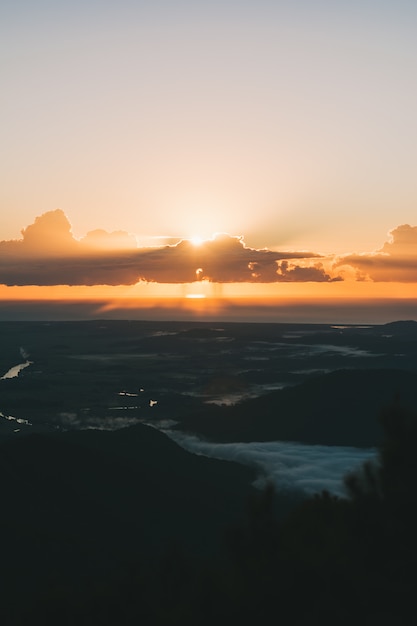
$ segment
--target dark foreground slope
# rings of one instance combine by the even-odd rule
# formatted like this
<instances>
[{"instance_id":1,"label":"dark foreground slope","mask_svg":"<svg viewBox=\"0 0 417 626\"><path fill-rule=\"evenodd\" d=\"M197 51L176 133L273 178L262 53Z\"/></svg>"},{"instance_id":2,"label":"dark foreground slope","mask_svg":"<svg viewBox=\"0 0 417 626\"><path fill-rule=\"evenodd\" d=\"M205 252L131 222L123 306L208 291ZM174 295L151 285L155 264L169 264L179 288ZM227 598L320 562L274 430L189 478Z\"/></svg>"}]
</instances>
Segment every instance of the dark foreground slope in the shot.
<instances>
[{"instance_id":1,"label":"dark foreground slope","mask_svg":"<svg viewBox=\"0 0 417 626\"><path fill-rule=\"evenodd\" d=\"M2 543L0 589L2 595L1 610L20 601L30 602L53 589L68 588L76 590L87 589L103 578L111 578L120 569L126 569L130 563L151 563L159 558L170 545L177 544L197 555L212 551L219 545L218 536L224 528L240 519L251 489L252 471L239 465L195 456L185 452L161 433L149 427L140 425L115 432L91 431L71 432L52 435L40 434L3 441L0 447L2 486L0 525Z\"/></svg>"},{"instance_id":2,"label":"dark foreground slope","mask_svg":"<svg viewBox=\"0 0 417 626\"><path fill-rule=\"evenodd\" d=\"M407 407L417 406L417 373L403 370L338 370L324 375L312 377L304 383L241 402L233 406L219 406L207 405L189 416L184 416L177 428L202 435L216 441L267 441L271 440L294 441L312 444L371 447L381 442L382 431L379 419L381 410L398 402Z\"/></svg>"},{"instance_id":3,"label":"dark foreground slope","mask_svg":"<svg viewBox=\"0 0 417 626\"><path fill-rule=\"evenodd\" d=\"M294 626L350 626L357 624L409 626L417 623L415 592L417 585L417 492L415 487L417 480L417 416L398 407L381 415L385 437L379 452L379 464L366 466L346 480L351 496L351 500L339 499L325 492L305 501L284 520L277 520L273 511L273 493L271 489L252 499L252 505L223 543L223 551L192 557L182 546L146 560L132 550L132 567L121 569L118 575L108 566L86 584L85 571L92 548L87 541L84 555L75 544L78 561L76 580L83 583L77 587L73 580L58 580L46 587L28 576L26 570L27 564L14 545L15 568L21 585L13 607L7 591L0 607L3 626L56 625L87 626L178 626L282 623ZM36 581L38 589L37 596L28 602L28 593ZM103 522L106 529L114 525L115 511ZM48 563L35 561L30 570L45 568ZM10 565L2 563L3 578L10 574ZM42 538L41 518L36 521L36 533ZM49 549L47 553L51 566L54 556ZM223 498L220 491L218 503L210 503L216 508ZM53 563L55 576L59 571L58 563ZM86 507L87 522L92 517ZM194 500L186 511L197 505ZM4 545L8 536L3 529ZM191 512L191 524L197 519ZM112 531L122 527L119 521ZM80 480L73 483L80 489ZM96 536L101 530L95 527Z\"/></svg>"}]
</instances>

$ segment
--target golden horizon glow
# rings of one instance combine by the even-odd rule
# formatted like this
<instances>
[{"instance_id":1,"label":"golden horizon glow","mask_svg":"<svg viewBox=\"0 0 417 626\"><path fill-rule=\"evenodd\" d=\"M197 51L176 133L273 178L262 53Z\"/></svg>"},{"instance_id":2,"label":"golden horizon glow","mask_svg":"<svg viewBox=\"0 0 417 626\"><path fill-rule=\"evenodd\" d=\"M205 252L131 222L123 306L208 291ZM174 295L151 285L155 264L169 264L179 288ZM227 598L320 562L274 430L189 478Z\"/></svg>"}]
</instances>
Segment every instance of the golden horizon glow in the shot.
<instances>
[{"instance_id":1,"label":"golden horizon glow","mask_svg":"<svg viewBox=\"0 0 417 626\"><path fill-rule=\"evenodd\" d=\"M42 320L67 319L97 319L101 317L115 319L180 320L194 319L204 321L262 322L350 324L378 324L400 319L417 319L417 309L416 284L386 283L354 283L300 284L290 283L275 285L246 283L238 284L217 284L203 281L183 284L151 284L141 283L129 287L123 286L72 287L66 286L42 287L38 286L20 287L6 287L0 285L1 320L26 319Z\"/></svg>"},{"instance_id":2,"label":"golden horizon glow","mask_svg":"<svg viewBox=\"0 0 417 626\"><path fill-rule=\"evenodd\" d=\"M195 293L191 294L187 294L185 297L188 299L205 299L206 297L206 295L202 293Z\"/></svg>"},{"instance_id":3,"label":"golden horizon glow","mask_svg":"<svg viewBox=\"0 0 417 626\"><path fill-rule=\"evenodd\" d=\"M194 294L203 294L206 299L223 300L253 299L254 303L285 299L291 299L346 300L355 299L360 300L384 298L396 300L416 298L416 283L378 282L365 281L361 282L345 281L330 283L295 282L279 283L215 283L204 280L187 283L165 283L139 282L133 285L116 285L74 286L64 285L42 286L33 285L25 286L12 286L0 285L0 301L27 300L47 300L58 301L110 299L135 300L193 299Z\"/></svg>"}]
</instances>

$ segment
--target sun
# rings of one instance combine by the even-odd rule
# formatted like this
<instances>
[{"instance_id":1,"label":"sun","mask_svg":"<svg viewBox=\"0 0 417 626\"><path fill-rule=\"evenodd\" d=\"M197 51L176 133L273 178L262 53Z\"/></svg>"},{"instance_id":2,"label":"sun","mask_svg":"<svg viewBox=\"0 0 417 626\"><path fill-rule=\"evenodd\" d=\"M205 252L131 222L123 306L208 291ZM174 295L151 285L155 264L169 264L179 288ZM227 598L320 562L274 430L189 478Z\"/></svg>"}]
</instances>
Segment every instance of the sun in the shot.
<instances>
[{"instance_id":1,"label":"sun","mask_svg":"<svg viewBox=\"0 0 417 626\"><path fill-rule=\"evenodd\" d=\"M199 236L191 236L189 240L193 246L197 247L201 246L204 240Z\"/></svg>"}]
</instances>

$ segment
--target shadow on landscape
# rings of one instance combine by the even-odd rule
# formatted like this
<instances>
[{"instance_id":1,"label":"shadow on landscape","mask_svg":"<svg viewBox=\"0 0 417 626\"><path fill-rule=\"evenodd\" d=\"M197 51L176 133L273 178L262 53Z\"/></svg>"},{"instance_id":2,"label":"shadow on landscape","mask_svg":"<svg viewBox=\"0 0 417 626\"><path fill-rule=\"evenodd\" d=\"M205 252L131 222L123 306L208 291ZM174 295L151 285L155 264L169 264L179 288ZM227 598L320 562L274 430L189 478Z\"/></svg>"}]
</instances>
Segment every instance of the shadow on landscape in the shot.
<instances>
[{"instance_id":1,"label":"shadow on landscape","mask_svg":"<svg viewBox=\"0 0 417 626\"><path fill-rule=\"evenodd\" d=\"M242 466L190 456L158 432L142 426L111 433L92 431L30 436L2 443L0 454L3 479L1 524L3 541L2 560L2 624L93 624L121 626L131 624L213 624L282 622L288 624L410 624L417 619L414 597L417 579L417 456L417 417L396 402L380 415L384 434L377 464L368 464L345 479L351 499L339 499L324 492L297 505L285 516L279 515L279 505L271 487L258 494L247 487L253 474Z\"/></svg>"}]
</instances>

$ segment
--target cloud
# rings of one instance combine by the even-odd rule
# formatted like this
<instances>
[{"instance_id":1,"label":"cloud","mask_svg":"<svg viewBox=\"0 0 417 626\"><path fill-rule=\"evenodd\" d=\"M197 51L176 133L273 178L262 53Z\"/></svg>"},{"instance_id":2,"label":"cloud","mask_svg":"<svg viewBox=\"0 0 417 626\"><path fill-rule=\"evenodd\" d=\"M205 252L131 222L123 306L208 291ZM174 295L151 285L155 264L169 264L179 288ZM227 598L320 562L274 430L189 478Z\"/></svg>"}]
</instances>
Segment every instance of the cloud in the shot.
<instances>
[{"instance_id":1,"label":"cloud","mask_svg":"<svg viewBox=\"0 0 417 626\"><path fill-rule=\"evenodd\" d=\"M359 467L367 460L376 458L376 450L350 447L315 445L307 445L294 442L260 442L219 444L201 440L195 436L168 430L166 434L188 451L205 456L232 461L258 468L260 476L255 484L261 486L267 481L272 481L277 491L295 491L302 492L306 495L312 495L325 489L338 496L346 496L343 479L346 475Z\"/></svg>"},{"instance_id":2,"label":"cloud","mask_svg":"<svg viewBox=\"0 0 417 626\"><path fill-rule=\"evenodd\" d=\"M335 280L316 258L320 256L313 252L277 251L250 248L245 245L243 238L221 233L197 246L188 240L182 240L175 244L149 248L137 246L135 237L124 231L108 232L99 228L89 232L80 241L73 237L70 223L64 212L58 209L43 214L22 231L22 240L0 242L0 284L12 285L131 285L141 281L167 283L186 283L202 280L221 283L236 282L256 282L260 283L305 281L328 282Z\"/></svg>"},{"instance_id":3,"label":"cloud","mask_svg":"<svg viewBox=\"0 0 417 626\"><path fill-rule=\"evenodd\" d=\"M197 246L193 245L192 241L183 240L176 245L149 251L142 259L141 269L145 270L142 279L163 282L190 282L196 280L207 280L213 282L279 282L284 280L278 265L282 259L308 259L317 257L317 254L302 252L275 252L265 249L260 250L247 247L242 238L221 233ZM322 272L312 272L309 276L299 280L323 280Z\"/></svg>"},{"instance_id":4,"label":"cloud","mask_svg":"<svg viewBox=\"0 0 417 626\"><path fill-rule=\"evenodd\" d=\"M287 261L278 262L278 275L282 282L334 282L344 280L339 276L331 277L330 274L326 273L322 264L321 263L317 263L312 266L306 266L296 265Z\"/></svg>"},{"instance_id":5,"label":"cloud","mask_svg":"<svg viewBox=\"0 0 417 626\"><path fill-rule=\"evenodd\" d=\"M96 229L87 233L85 237L80 240L80 243L89 249L104 250L102 249L114 250L133 249L137 248L137 243L135 237L124 231L115 231L110 233L102 229Z\"/></svg>"},{"instance_id":6,"label":"cloud","mask_svg":"<svg viewBox=\"0 0 417 626\"><path fill-rule=\"evenodd\" d=\"M339 268L346 266L350 267L355 271L357 280L362 280L404 282L417 282L417 226L403 224L390 231L390 240L384 243L382 248L371 254L357 254L341 257L334 267Z\"/></svg>"},{"instance_id":7,"label":"cloud","mask_svg":"<svg viewBox=\"0 0 417 626\"><path fill-rule=\"evenodd\" d=\"M38 256L61 254L64 251L68 253L74 251L77 243L71 233L71 226L67 218L60 209L48 212L36 218L33 224L22 230L22 234L23 238L22 243L23 250L28 253Z\"/></svg>"},{"instance_id":8,"label":"cloud","mask_svg":"<svg viewBox=\"0 0 417 626\"><path fill-rule=\"evenodd\" d=\"M35 219L34 223L22 230L22 239L18 240L0 242L0 283L7 285L90 285L105 284L109 285L130 284L137 282L137 270L131 266L125 252L137 250L135 238L123 231L108 233L104 230L92 231L79 241L72 235L70 222L62 210L58 209L43 214Z\"/></svg>"}]
</instances>

